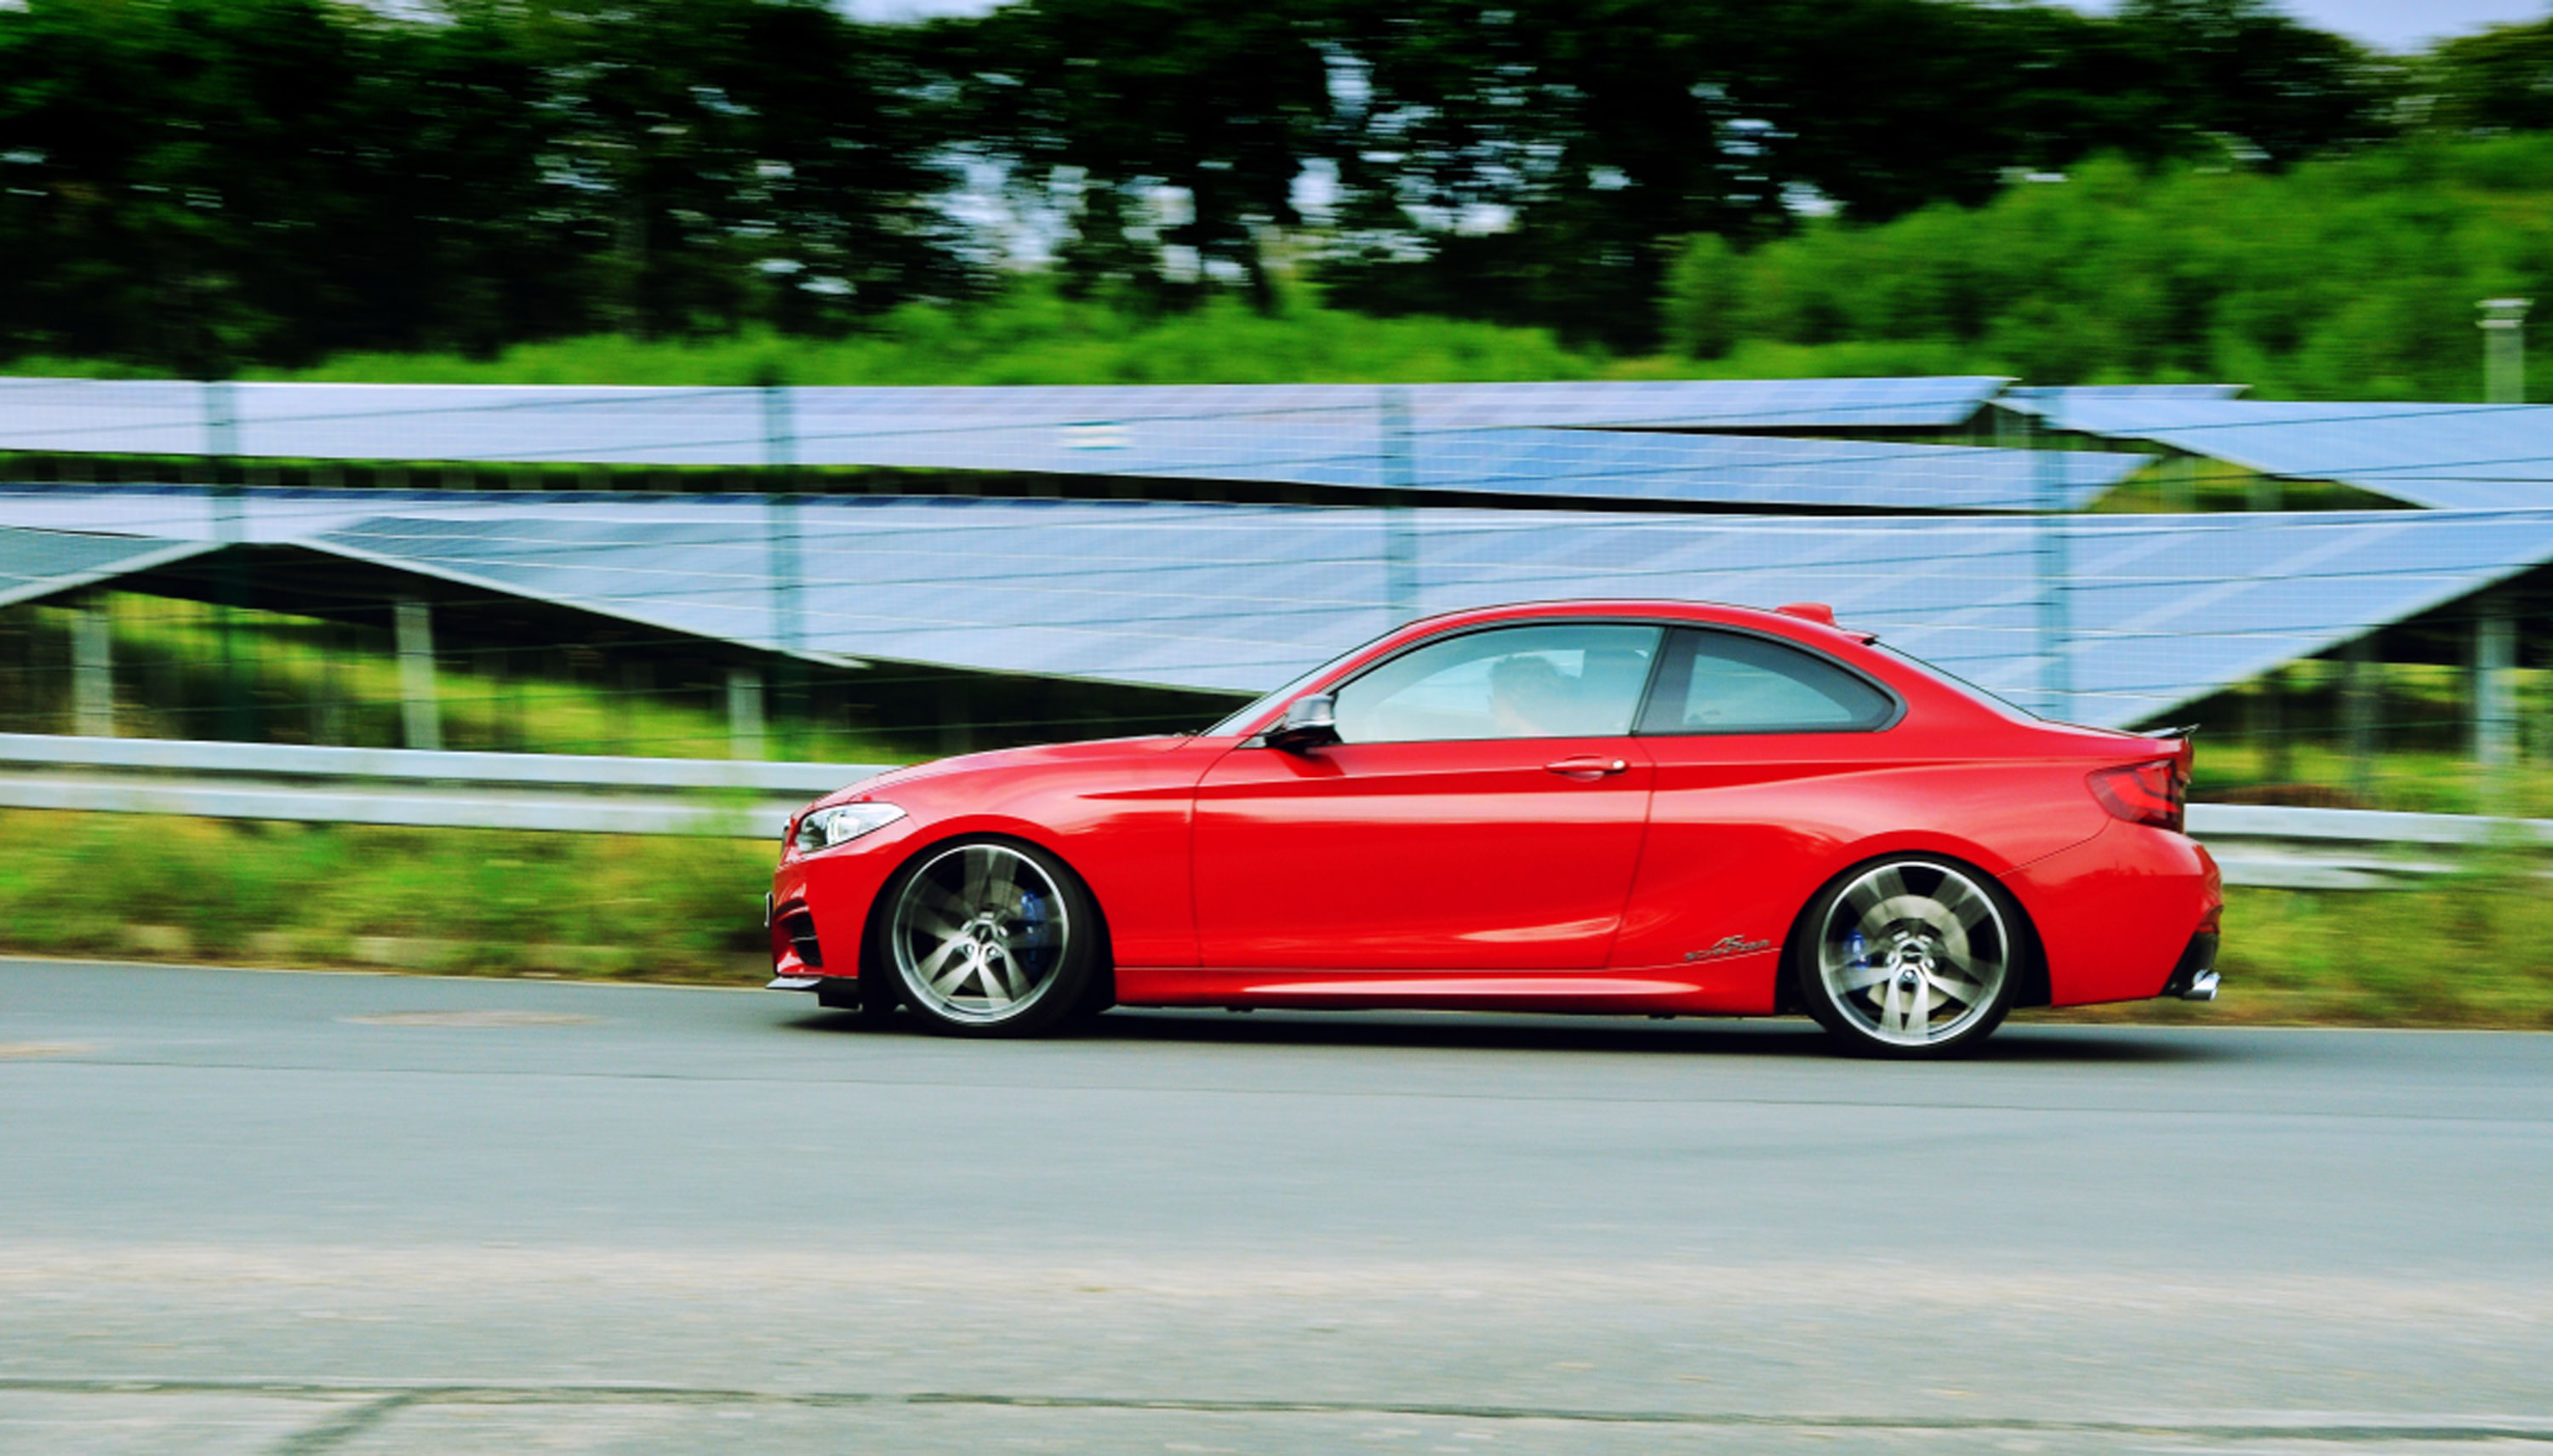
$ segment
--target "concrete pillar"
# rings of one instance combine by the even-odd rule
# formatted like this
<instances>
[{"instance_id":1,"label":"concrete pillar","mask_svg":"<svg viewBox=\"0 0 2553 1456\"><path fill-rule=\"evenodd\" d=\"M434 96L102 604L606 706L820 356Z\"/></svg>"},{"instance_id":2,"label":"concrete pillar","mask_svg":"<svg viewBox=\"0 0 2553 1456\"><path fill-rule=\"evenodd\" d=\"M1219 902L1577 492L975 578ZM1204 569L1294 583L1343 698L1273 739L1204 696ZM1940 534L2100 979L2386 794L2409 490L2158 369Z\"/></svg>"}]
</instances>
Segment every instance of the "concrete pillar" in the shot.
<instances>
[{"instance_id":1,"label":"concrete pillar","mask_svg":"<svg viewBox=\"0 0 2553 1456\"><path fill-rule=\"evenodd\" d=\"M764 757L764 705L762 676L755 670L747 667L731 668L727 675L727 705L729 725L729 757L742 760L758 760Z\"/></svg>"},{"instance_id":2,"label":"concrete pillar","mask_svg":"<svg viewBox=\"0 0 2553 1456\"><path fill-rule=\"evenodd\" d=\"M400 682L404 743L409 748L439 750L442 746L436 688L435 661L430 607L420 600L402 598L394 604L394 635Z\"/></svg>"},{"instance_id":3,"label":"concrete pillar","mask_svg":"<svg viewBox=\"0 0 2553 1456\"><path fill-rule=\"evenodd\" d=\"M2478 305L2483 315L2477 325L2484 331L2486 344L2486 392L2488 403L2522 403L2524 398L2524 371L2523 324L2532 300L2512 297L2481 300Z\"/></svg>"},{"instance_id":4,"label":"concrete pillar","mask_svg":"<svg viewBox=\"0 0 2553 1456\"><path fill-rule=\"evenodd\" d=\"M2374 656L2373 633L2353 639L2344 647L2343 718L2349 793L2360 806L2373 807L2379 708L2381 704L2379 675L2380 667Z\"/></svg>"},{"instance_id":5,"label":"concrete pillar","mask_svg":"<svg viewBox=\"0 0 2553 1456\"><path fill-rule=\"evenodd\" d=\"M114 700L111 652L111 622L104 607L91 601L75 607L71 634L73 719L75 734L86 736L113 736Z\"/></svg>"},{"instance_id":6,"label":"concrete pillar","mask_svg":"<svg viewBox=\"0 0 2553 1456\"><path fill-rule=\"evenodd\" d=\"M2475 611L2470 673L2473 714L2473 757L2484 767L2502 767L2514 761L2517 724L2515 697L2515 620L2506 598L2495 595L2478 599Z\"/></svg>"}]
</instances>

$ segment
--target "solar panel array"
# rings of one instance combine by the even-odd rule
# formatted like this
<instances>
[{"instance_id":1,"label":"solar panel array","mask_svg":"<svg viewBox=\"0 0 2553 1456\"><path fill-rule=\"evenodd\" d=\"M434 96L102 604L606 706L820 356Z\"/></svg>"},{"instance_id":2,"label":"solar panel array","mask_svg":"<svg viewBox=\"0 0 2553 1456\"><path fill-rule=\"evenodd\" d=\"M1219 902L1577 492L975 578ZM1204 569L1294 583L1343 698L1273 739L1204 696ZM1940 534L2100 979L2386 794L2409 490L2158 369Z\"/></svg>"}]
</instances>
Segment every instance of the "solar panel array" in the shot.
<instances>
[{"instance_id":1,"label":"solar panel array","mask_svg":"<svg viewBox=\"0 0 2553 1456\"><path fill-rule=\"evenodd\" d=\"M2298 402L2134 396L2065 398L2057 418L2061 428L2111 438L2147 441L2287 479L2337 482L2432 508L2500 508L2553 504L2553 407L2460 403Z\"/></svg>"},{"instance_id":2,"label":"solar panel array","mask_svg":"<svg viewBox=\"0 0 2553 1456\"><path fill-rule=\"evenodd\" d=\"M2051 530L2061 532L2067 700L2044 705L2077 721L2114 725L2147 721L2225 686L2553 560L2553 510L2140 516L1806 518L1379 510L1170 503L862 498L780 504L752 496L637 499L251 492L239 518L243 540L291 543L490 593L529 598L677 632L829 659L865 658L1238 692L1260 691L1387 627L1393 618L1390 533L1403 531L1419 613L1526 599L1606 596L1770 604L1813 597L1908 650L2025 702L2047 681L2040 617ZM201 492L20 491L0 493L0 522L136 531L136 552L213 535L213 510ZM784 643L772 569L783 537L800 567L794 629Z\"/></svg>"},{"instance_id":3,"label":"solar panel array","mask_svg":"<svg viewBox=\"0 0 2553 1456\"><path fill-rule=\"evenodd\" d=\"M1654 597L1765 603L1811 598L1982 684L2085 723L2132 724L2553 560L2553 409L2446 404L2296 404L2243 400L2236 386L2091 387L2003 393L1997 379L1485 385L754 390L0 381L0 449L364 459L853 465L1294 486L1439 502L1417 510L1132 502L251 491L220 499L190 488L0 489L0 602L37 598L209 549L219 539L292 545L492 595L537 600L677 633L838 662L872 659L1234 692L1260 691L1411 614L1537 597ZM1957 426L1995 399L2068 432L2162 445L2278 476L2344 482L2441 510L2179 516L1994 514L2079 508L2151 460L2145 453L2000 450L1746 431L1904 432ZM1616 515L1569 507L1629 503L1680 507L1677 514ZM1874 511L1855 517L1702 512Z\"/></svg>"},{"instance_id":4,"label":"solar panel array","mask_svg":"<svg viewBox=\"0 0 2553 1456\"><path fill-rule=\"evenodd\" d=\"M1990 378L1485 385L759 390L241 384L18 380L0 383L0 449L352 460L892 467L1492 496L1516 500L1799 508L2014 510L2078 507L2138 468L2136 457L1788 438L1731 438L1698 431L1933 429L1966 421L2002 384Z\"/></svg>"},{"instance_id":5,"label":"solar panel array","mask_svg":"<svg viewBox=\"0 0 2553 1456\"><path fill-rule=\"evenodd\" d=\"M775 393L789 423L811 440L912 427L1059 426L1204 418L1275 422L1327 412L1372 412L1388 400L1406 408L1414 428L1521 426L1637 429L1896 429L1951 427L1970 419L2006 383L1988 376L1772 381L1635 381L1419 385L881 387L761 389L237 383L214 386L188 381L0 380L0 449L419 459L539 459L544 449L626 453L664 463L760 462L737 451L767 439ZM213 424L229 420L228 450ZM474 444L478 453L434 453Z\"/></svg>"},{"instance_id":6,"label":"solar panel array","mask_svg":"<svg viewBox=\"0 0 2553 1456\"><path fill-rule=\"evenodd\" d=\"M69 533L55 530L0 527L0 606L52 597L200 553L209 548L207 542L166 539L140 535Z\"/></svg>"}]
</instances>

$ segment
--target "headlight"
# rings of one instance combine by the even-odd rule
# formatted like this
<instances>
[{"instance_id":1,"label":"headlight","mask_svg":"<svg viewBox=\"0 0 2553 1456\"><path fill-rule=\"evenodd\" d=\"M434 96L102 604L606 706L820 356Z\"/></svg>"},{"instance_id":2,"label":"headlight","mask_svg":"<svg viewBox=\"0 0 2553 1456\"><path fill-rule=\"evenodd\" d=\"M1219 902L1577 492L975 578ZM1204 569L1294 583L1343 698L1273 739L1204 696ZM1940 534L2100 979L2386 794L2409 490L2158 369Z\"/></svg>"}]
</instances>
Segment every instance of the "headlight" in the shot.
<instances>
[{"instance_id":1,"label":"headlight","mask_svg":"<svg viewBox=\"0 0 2553 1456\"><path fill-rule=\"evenodd\" d=\"M800 821L796 836L796 845L801 852L811 852L834 846L871 833L904 817L906 812L896 805L870 802L830 807L813 812Z\"/></svg>"}]
</instances>

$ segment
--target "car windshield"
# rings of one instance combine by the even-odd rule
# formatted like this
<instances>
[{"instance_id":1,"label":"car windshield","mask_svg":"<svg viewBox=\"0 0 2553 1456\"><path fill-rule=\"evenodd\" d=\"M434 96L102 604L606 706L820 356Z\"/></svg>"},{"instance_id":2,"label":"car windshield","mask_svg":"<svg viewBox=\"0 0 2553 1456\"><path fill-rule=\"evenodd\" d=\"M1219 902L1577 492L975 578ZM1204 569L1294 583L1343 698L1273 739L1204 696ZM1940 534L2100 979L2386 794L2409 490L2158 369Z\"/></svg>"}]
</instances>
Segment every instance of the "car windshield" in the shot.
<instances>
[{"instance_id":1,"label":"car windshield","mask_svg":"<svg viewBox=\"0 0 2553 1456\"><path fill-rule=\"evenodd\" d=\"M1296 694L1304 687L1342 662L1366 649L1390 634L1387 632L1322 662L1279 687L1262 696L1204 730L1200 735L1210 737L1240 732L1250 722Z\"/></svg>"},{"instance_id":2,"label":"car windshield","mask_svg":"<svg viewBox=\"0 0 2553 1456\"><path fill-rule=\"evenodd\" d=\"M1898 649L1884 642L1872 643L1897 659L1981 705L2020 722L2033 723L2046 721L2039 715L1945 669Z\"/></svg>"}]
</instances>

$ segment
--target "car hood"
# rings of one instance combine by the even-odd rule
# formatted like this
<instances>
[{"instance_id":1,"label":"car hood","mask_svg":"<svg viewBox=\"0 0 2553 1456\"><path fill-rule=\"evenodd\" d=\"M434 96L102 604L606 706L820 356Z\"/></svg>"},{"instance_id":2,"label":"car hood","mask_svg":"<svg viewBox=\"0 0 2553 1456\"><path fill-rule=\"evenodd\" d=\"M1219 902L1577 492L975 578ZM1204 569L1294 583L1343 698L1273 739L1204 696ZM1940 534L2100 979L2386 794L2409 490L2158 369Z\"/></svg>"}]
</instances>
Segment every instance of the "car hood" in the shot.
<instances>
[{"instance_id":1,"label":"car hood","mask_svg":"<svg viewBox=\"0 0 2553 1456\"><path fill-rule=\"evenodd\" d=\"M887 770L856 782L817 801L818 806L868 799L903 785L953 778L974 773L1058 764L1084 764L1171 751L1194 740L1190 734L1166 734L1036 745L964 754Z\"/></svg>"}]
</instances>

